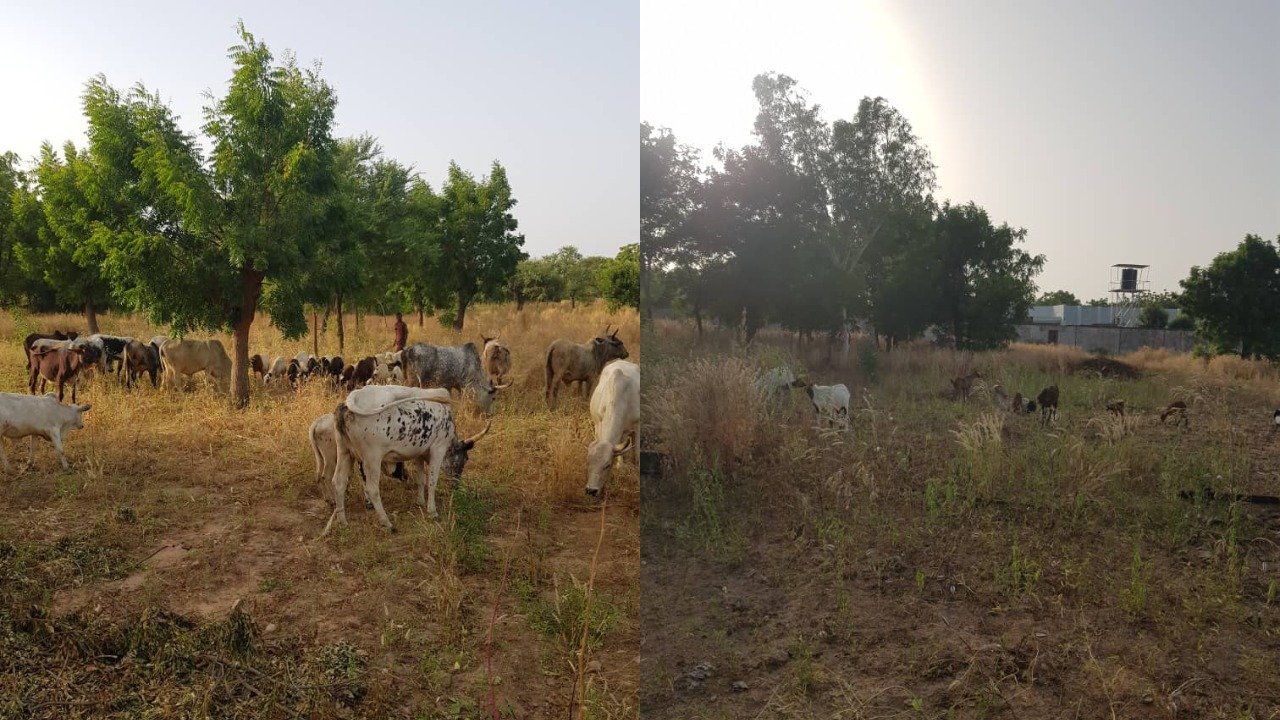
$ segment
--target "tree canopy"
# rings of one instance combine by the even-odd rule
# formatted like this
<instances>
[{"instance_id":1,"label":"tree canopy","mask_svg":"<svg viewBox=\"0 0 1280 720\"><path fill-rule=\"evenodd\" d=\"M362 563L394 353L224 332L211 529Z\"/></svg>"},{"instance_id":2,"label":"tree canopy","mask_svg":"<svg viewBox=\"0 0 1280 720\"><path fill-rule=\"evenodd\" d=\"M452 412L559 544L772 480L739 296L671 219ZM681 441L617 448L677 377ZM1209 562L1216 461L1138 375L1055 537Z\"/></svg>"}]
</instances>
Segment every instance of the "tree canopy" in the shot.
<instances>
[{"instance_id":1,"label":"tree canopy","mask_svg":"<svg viewBox=\"0 0 1280 720\"><path fill-rule=\"evenodd\" d=\"M1245 237L1235 250L1218 254L1207 267L1192 267L1188 278L1182 280L1182 307L1195 318L1197 332L1216 352L1239 354L1247 358L1280 358L1280 321L1276 317L1275 308L1280 306L1280 247L1251 233Z\"/></svg>"}]
</instances>

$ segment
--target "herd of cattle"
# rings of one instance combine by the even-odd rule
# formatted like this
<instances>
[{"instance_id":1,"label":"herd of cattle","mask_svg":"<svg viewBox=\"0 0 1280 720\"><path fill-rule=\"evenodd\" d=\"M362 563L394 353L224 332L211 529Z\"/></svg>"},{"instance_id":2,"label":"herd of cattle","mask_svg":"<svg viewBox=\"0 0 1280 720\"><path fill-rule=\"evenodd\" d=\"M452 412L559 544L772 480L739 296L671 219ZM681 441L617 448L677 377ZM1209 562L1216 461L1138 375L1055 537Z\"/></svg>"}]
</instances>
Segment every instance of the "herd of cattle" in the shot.
<instances>
[{"instance_id":1,"label":"herd of cattle","mask_svg":"<svg viewBox=\"0 0 1280 720\"><path fill-rule=\"evenodd\" d=\"M505 342L482 336L482 345L440 346L418 343L397 352L383 352L349 364L340 357L317 357L302 351L292 358L252 355L248 365L265 386L288 384L291 388L316 379L347 394L334 412L315 419L309 433L322 491L334 508L328 524L346 522L344 498L352 466L358 462L364 477L364 500L387 529L394 529L381 504L379 485L384 465L395 465L394 477L402 477L405 464L417 466L417 502L436 518L435 489L441 468L459 481L470 451L489 430L491 421L474 437L459 439L453 415L454 390L460 399L469 393L478 411L491 417L496 393L510 386L511 354ZM89 373L113 374L131 389L145 373L154 386L185 388L188 378L203 372L222 392L229 388L232 363L221 341L155 337L146 343L130 337L55 332L29 335L24 341L31 395L0 393L0 438L30 437L32 462L37 436L50 440L64 469L68 467L61 443L67 432L83 427L83 415L91 406L76 404L79 378ZM548 348L545 361L546 403L554 410L560 387L577 385L584 395L590 393L589 410L596 436L586 453L587 494L598 496L616 459L637 448L640 401L639 365L625 360L629 354L623 342L607 326L602 334L583 344L557 339ZM71 385L71 405L63 405L65 386ZM8 459L0 441L0 461L8 472ZM49 381L57 385L57 394L43 394Z\"/></svg>"}]
</instances>

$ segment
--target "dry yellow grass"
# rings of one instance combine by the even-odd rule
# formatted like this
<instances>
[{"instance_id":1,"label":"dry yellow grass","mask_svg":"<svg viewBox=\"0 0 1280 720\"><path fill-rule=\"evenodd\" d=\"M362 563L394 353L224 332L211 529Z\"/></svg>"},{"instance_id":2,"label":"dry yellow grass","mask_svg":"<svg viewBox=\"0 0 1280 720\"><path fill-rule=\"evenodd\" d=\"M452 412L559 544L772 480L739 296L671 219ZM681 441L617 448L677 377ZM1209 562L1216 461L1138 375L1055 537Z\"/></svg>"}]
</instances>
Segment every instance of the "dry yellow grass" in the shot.
<instances>
[{"instance_id":1,"label":"dry yellow grass","mask_svg":"<svg viewBox=\"0 0 1280 720\"><path fill-rule=\"evenodd\" d=\"M510 548L513 578L523 594L508 596L494 634L498 695L531 718L558 714L569 696L568 653L559 652L530 618L542 602L559 602L560 589L587 578L599 520L584 493L586 448L592 437L586 399L570 393L552 413L543 400L545 348L557 337L583 342L612 323L635 361L640 356L638 315L633 311L610 313L600 304L571 309L566 305L476 306L461 334L443 328L431 317L422 328L410 316L410 341L452 345L497 335L511 347L514 385L497 396L491 432L473 450L464 480L468 506L455 507L452 483L441 481L441 522L428 521L414 503L412 487L383 478L383 501L401 532L388 536L359 502L358 490L348 490L349 529L317 543L326 516L306 431L314 418L335 408L342 395L314 381L299 390L267 389L251 377L251 401L244 411L233 410L227 396L198 380L185 392L142 386L129 392L112 378L97 377L80 385L80 403L93 403L82 430L72 433L65 446L73 471L61 473L48 443L40 443L34 467L0 482L0 539L40 542L79 531L122 506L137 514L147 531L138 533L128 553L140 561L158 546L183 548L171 565L153 559L139 566L135 578L48 590L56 611L97 604L112 612L154 603L198 617L220 618L239 598L249 599L257 622L304 644L343 636L370 654L371 664L386 671L370 690L367 709L409 707L433 717L447 700L487 698L487 680L477 645L498 587L500 556ZM609 480L608 529L596 582L601 598L620 617L595 653L606 669L589 677L588 699L596 717L635 716L639 550L637 467L623 461ZM0 391L27 392L20 339L32 331L85 328L77 315L30 316L0 311ZM393 317L347 317L344 355L349 361L390 347ZM261 317L251 333L250 352L281 356L312 349L311 337L288 342ZM166 332L137 317L108 315L99 318L101 332L147 339ZM476 433L484 422L466 402L456 406L460 434ZM319 342L320 354L339 354L332 320ZM25 464L26 442L9 444L10 459ZM528 520L516 538L509 529L521 508ZM231 351L231 337L215 334Z\"/></svg>"}]
</instances>

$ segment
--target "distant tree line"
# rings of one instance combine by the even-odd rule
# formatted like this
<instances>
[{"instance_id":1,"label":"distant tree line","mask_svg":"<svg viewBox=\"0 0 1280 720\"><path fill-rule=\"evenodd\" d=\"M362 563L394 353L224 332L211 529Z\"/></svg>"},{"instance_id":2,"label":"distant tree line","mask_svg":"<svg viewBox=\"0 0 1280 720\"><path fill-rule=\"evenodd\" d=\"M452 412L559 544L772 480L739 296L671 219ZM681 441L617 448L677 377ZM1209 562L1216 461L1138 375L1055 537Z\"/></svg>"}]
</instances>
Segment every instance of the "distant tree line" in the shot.
<instances>
[{"instance_id":1,"label":"distant tree line","mask_svg":"<svg viewBox=\"0 0 1280 720\"><path fill-rule=\"evenodd\" d=\"M905 118L882 98L864 98L853 118L828 123L792 79L775 73L756 76L753 86L759 106L751 143L739 149L717 147L714 167L702 167L697 151L678 142L672 131L641 123L641 280L646 312L656 305L670 307L702 325L707 318L737 328L746 343L771 322L801 333L834 335L845 321L865 320L888 347L932 329L941 342L965 349L997 348L1016 337L1015 325L1025 318L1035 297L1034 279L1046 260L1021 250L1026 231L993 221L981 206L935 201L935 168L928 150Z\"/></svg>"},{"instance_id":2,"label":"distant tree line","mask_svg":"<svg viewBox=\"0 0 1280 720\"><path fill-rule=\"evenodd\" d=\"M204 140L184 128L160 95L139 84L122 92L100 75L88 81L81 100L89 131L86 147L44 145L36 162L24 164L16 153L0 154L0 306L84 311L89 332L97 332L97 313L108 308L139 312L179 334L197 330L231 332L234 337L232 396L239 405L247 401L248 335L259 312L291 339L334 315L341 346L343 311L417 310L420 316L438 312L445 323L460 330L474 301L512 298L527 258L512 210L517 204L504 167L495 161L481 178L451 163L444 184L435 189L407 166L385 156L373 137L338 138L332 134L336 95L315 68L300 67L290 53L279 59L241 25L230 55L235 68L223 96L209 98L200 130ZM618 259L564 258L556 270L574 275L562 284L576 301L602 296L614 303L634 305L625 282L612 280L627 257L625 248Z\"/></svg>"}]
</instances>

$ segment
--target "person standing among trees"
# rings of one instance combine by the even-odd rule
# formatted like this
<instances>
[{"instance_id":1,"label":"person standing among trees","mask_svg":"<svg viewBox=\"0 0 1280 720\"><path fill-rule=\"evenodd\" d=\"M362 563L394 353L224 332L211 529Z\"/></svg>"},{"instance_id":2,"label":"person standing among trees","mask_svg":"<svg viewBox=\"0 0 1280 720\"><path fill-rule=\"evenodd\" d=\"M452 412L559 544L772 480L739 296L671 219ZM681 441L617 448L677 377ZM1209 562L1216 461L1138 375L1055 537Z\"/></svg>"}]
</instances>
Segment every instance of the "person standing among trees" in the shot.
<instances>
[{"instance_id":1,"label":"person standing among trees","mask_svg":"<svg viewBox=\"0 0 1280 720\"><path fill-rule=\"evenodd\" d=\"M407 344L408 330L407 324L403 321L402 312L395 313L396 321L394 327L394 352L402 351Z\"/></svg>"}]
</instances>

